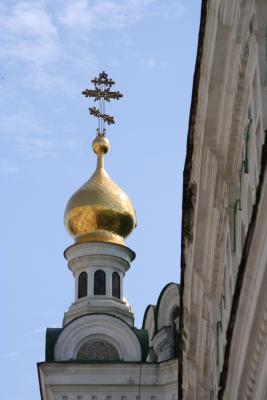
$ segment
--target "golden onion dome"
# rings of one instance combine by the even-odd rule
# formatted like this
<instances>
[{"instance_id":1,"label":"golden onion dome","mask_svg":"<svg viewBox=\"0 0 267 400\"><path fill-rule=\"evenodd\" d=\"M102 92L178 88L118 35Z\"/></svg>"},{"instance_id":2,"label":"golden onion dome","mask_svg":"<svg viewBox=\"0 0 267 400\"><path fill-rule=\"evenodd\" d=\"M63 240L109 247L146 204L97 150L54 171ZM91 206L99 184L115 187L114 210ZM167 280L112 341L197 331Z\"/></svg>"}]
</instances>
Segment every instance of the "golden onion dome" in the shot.
<instances>
[{"instance_id":1,"label":"golden onion dome","mask_svg":"<svg viewBox=\"0 0 267 400\"><path fill-rule=\"evenodd\" d=\"M97 167L94 173L88 181L78 190L74 193L68 202L66 208L64 218L66 229L70 232L76 243L93 241L108 242L119 244L123 244L125 239L136 226L136 218L135 211L129 198L123 190L115 183L112 180L104 169L104 155L109 151L109 142L104 135L100 134L94 139L92 146L94 151L97 155Z\"/></svg>"}]
</instances>

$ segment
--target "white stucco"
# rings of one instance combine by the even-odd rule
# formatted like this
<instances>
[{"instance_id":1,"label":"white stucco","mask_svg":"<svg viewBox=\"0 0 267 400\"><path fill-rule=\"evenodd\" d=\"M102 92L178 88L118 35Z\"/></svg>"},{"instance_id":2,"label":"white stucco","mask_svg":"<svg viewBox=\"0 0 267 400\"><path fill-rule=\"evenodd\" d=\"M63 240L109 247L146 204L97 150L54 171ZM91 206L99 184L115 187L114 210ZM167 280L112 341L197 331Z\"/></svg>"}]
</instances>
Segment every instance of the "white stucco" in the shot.
<instances>
[{"instance_id":1,"label":"white stucco","mask_svg":"<svg viewBox=\"0 0 267 400\"><path fill-rule=\"evenodd\" d=\"M172 315L175 309L177 308L179 309L180 304L179 289L177 284L172 283L167 286L161 296L159 306L158 304L157 319L157 327L160 331L163 327L172 326L173 322L172 319Z\"/></svg>"},{"instance_id":2,"label":"white stucco","mask_svg":"<svg viewBox=\"0 0 267 400\"><path fill-rule=\"evenodd\" d=\"M201 37L192 112L189 131L192 154L186 165L186 193L184 206L183 257L183 295L181 300L183 315L181 338L182 353L181 360L181 371L183 400L225 399L230 400L263 399L262 394L266 392L267 382L263 384L265 375L264 348L267 344L267 337L262 331L262 306L267 300L265 268L267 263L266 242L266 232L267 220L264 182L260 198L256 198L260 177L262 148L267 130L267 93L266 89L267 75L266 43L267 21L267 2L263 0L217 0L204 2ZM252 222L253 212L257 200L257 220ZM263 345L259 357L259 334Z\"/></svg>"},{"instance_id":3,"label":"white stucco","mask_svg":"<svg viewBox=\"0 0 267 400\"><path fill-rule=\"evenodd\" d=\"M64 325L81 315L100 312L109 313L124 319L128 323L133 325L133 315L129 307L123 299L123 281L125 274L130 269L130 263L135 257L134 252L127 247L110 243L92 242L75 244L66 249L65 256L68 262L68 268L72 271L75 281L75 294L73 302L64 316ZM106 276L106 295L94 295L94 273L99 270L104 271ZM87 296L78 299L78 282L79 276L84 270L87 274L88 278L88 283ZM116 271L120 277L120 300L112 296L112 275Z\"/></svg>"},{"instance_id":4,"label":"white stucco","mask_svg":"<svg viewBox=\"0 0 267 400\"><path fill-rule=\"evenodd\" d=\"M38 365L44 395L43 400L136 400L139 398L142 400L177 400L177 359L159 364L122 363L114 364L77 364L75 365L66 363L56 364L42 363Z\"/></svg>"},{"instance_id":5,"label":"white stucco","mask_svg":"<svg viewBox=\"0 0 267 400\"><path fill-rule=\"evenodd\" d=\"M101 339L112 344L117 350L121 360L128 361L141 361L141 351L140 344L136 335L130 327L123 321L111 315L97 314L92 314L80 317L74 320L65 326L57 341L55 348L55 361L75 360L78 351L82 344L90 340Z\"/></svg>"}]
</instances>

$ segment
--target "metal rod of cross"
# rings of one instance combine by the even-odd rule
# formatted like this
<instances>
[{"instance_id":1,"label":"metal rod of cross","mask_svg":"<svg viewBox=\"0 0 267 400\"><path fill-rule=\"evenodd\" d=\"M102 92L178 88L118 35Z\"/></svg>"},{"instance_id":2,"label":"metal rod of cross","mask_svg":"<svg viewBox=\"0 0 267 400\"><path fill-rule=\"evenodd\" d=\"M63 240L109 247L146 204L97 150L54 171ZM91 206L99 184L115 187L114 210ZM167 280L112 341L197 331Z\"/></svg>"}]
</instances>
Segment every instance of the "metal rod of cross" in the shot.
<instances>
[{"instance_id":1,"label":"metal rod of cross","mask_svg":"<svg viewBox=\"0 0 267 400\"><path fill-rule=\"evenodd\" d=\"M115 123L113 116L105 113L105 102L110 102L111 98L112 99L120 100L119 99L124 96L118 91L111 91L111 87L116 83L112 79L108 78L108 75L104 71L98 75L100 76L90 81L94 84L95 89L85 89L82 93L86 98L91 96L94 100L99 102L99 109L95 107L89 107L89 113L94 116L98 118L98 124L97 135L105 135L106 131L105 126L105 122L109 125Z\"/></svg>"}]
</instances>

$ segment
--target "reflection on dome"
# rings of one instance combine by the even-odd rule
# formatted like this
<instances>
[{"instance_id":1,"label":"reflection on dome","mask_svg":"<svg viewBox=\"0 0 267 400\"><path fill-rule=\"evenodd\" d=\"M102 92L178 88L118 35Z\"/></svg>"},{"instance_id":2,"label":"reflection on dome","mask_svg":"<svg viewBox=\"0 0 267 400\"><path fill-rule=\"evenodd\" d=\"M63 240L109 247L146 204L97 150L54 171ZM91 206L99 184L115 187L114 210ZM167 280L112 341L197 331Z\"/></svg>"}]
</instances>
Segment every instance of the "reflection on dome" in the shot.
<instances>
[{"instance_id":1,"label":"reflection on dome","mask_svg":"<svg viewBox=\"0 0 267 400\"><path fill-rule=\"evenodd\" d=\"M92 176L70 199L67 205L64 218L66 227L76 242L99 241L123 244L125 238L129 235L136 225L136 216L131 202L129 198L121 188L115 183L111 179L104 169L104 163L103 159L104 155L109 149L109 141L103 136L99 134L93 142L93 149L98 158L96 171Z\"/></svg>"}]
</instances>

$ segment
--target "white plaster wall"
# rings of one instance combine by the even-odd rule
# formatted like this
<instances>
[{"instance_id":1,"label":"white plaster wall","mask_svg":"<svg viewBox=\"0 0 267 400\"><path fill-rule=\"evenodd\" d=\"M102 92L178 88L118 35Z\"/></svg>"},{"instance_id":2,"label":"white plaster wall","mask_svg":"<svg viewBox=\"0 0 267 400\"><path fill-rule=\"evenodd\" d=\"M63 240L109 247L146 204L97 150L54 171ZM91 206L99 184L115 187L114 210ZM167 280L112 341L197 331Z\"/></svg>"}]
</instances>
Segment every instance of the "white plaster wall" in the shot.
<instances>
[{"instance_id":1,"label":"white plaster wall","mask_svg":"<svg viewBox=\"0 0 267 400\"><path fill-rule=\"evenodd\" d=\"M139 341L136 335L130 327L124 321L110 315L98 314L91 314L75 319L65 327L59 336L55 348L55 361L75 360L78 351L82 344L92 339L97 339L109 342L116 348L122 360L127 361L141 361L141 350Z\"/></svg>"},{"instance_id":2,"label":"white plaster wall","mask_svg":"<svg viewBox=\"0 0 267 400\"><path fill-rule=\"evenodd\" d=\"M111 364L78 364L74 365L66 364L53 364L43 363L38 366L41 382L44 400L139 400L177 400L177 360L173 360L165 363L157 364L141 364L137 363Z\"/></svg>"},{"instance_id":3,"label":"white plaster wall","mask_svg":"<svg viewBox=\"0 0 267 400\"><path fill-rule=\"evenodd\" d=\"M130 263L135 257L134 252L125 246L118 245L110 243L102 243L91 242L85 243L75 244L66 249L65 256L68 262L68 267L72 272L75 279L75 293L73 302L64 316L64 326L72 320L84 314L100 312L113 314L124 319L128 324L133 325L133 314L129 307L123 299L123 278L130 267ZM94 273L100 269L106 273L106 295L94 295ZM88 296L78 299L78 281L80 273L84 271L88 273ZM112 296L112 272L116 272L120 275L121 293L120 300Z\"/></svg>"},{"instance_id":4,"label":"white plaster wall","mask_svg":"<svg viewBox=\"0 0 267 400\"><path fill-rule=\"evenodd\" d=\"M261 149L263 143L267 112L266 101L266 54L267 4L265 0L218 0L207 2L207 11L203 50L199 73L197 107L193 123L193 143L192 168L189 182L192 192L193 210L191 214L191 225L192 241L185 239L184 255L186 267L184 272L183 311L183 387L184 399L208 399L213 394L217 399L217 390L223 365L227 331L238 270L255 200L256 191L259 180ZM229 378L234 391L231 395L227 392L226 399L235 400L237 395L237 374L242 373L243 367L241 362L229 368ZM240 171L246 145L244 135L250 116L252 120L248 143L248 171ZM237 344L244 331L248 335L245 324L250 322L244 319L243 330L235 332ZM252 259L260 252L259 241ZM239 198L241 202L234 213L235 203ZM250 277L252 285L256 276L252 273ZM251 314L258 310L251 305ZM247 351L244 347L241 359ZM211 357L206 356L211 352Z\"/></svg>"}]
</instances>

